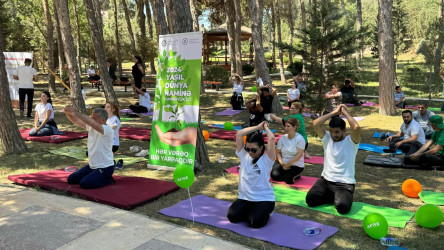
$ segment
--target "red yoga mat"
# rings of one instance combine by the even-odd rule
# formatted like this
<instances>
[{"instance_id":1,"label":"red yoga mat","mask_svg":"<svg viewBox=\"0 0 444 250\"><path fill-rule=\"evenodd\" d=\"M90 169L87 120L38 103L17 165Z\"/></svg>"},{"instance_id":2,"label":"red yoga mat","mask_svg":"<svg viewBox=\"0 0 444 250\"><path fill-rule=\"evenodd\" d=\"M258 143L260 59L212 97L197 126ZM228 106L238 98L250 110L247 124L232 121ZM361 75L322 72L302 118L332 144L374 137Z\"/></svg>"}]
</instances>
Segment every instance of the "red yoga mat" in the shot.
<instances>
[{"instance_id":1,"label":"red yoga mat","mask_svg":"<svg viewBox=\"0 0 444 250\"><path fill-rule=\"evenodd\" d=\"M43 189L64 191L70 194L74 194L79 195L89 200L128 210L140 205L150 202L161 196L180 189L175 183L152 179L140 177L113 176L116 183L97 189L83 189L78 185L72 185L67 183L67 177L72 173L61 170L50 170L30 174L16 175L8 176L8 179L16 183L28 186L37 186Z\"/></svg>"},{"instance_id":2,"label":"red yoga mat","mask_svg":"<svg viewBox=\"0 0 444 250\"><path fill-rule=\"evenodd\" d=\"M20 129L21 136L26 140L29 141L33 141L49 143L61 143L79 139L85 138L89 135L85 132L73 132L61 131L65 133L61 135L40 136L29 136L29 131L30 133L31 129Z\"/></svg>"},{"instance_id":3,"label":"red yoga mat","mask_svg":"<svg viewBox=\"0 0 444 250\"><path fill-rule=\"evenodd\" d=\"M286 185L308 189L310 189L318 179L318 178L306 176L301 176L301 178L294 183L292 184L287 184L284 182L275 181L270 178L270 182L279 184ZM226 169L225 170L225 171L231 174L237 175L239 174L238 167L236 166Z\"/></svg>"},{"instance_id":4,"label":"red yoga mat","mask_svg":"<svg viewBox=\"0 0 444 250\"><path fill-rule=\"evenodd\" d=\"M150 141L151 134L151 130L150 129L131 127L121 127L119 131L119 137L121 138L137 140Z\"/></svg>"},{"instance_id":5,"label":"red yoga mat","mask_svg":"<svg viewBox=\"0 0 444 250\"><path fill-rule=\"evenodd\" d=\"M235 140L237 131L229 131L225 130L221 129L223 130L218 130L209 134L211 138L236 141ZM278 134L277 134L275 134L276 144L282 135ZM262 134L264 139L265 143L268 143L268 140L266 134Z\"/></svg>"}]
</instances>

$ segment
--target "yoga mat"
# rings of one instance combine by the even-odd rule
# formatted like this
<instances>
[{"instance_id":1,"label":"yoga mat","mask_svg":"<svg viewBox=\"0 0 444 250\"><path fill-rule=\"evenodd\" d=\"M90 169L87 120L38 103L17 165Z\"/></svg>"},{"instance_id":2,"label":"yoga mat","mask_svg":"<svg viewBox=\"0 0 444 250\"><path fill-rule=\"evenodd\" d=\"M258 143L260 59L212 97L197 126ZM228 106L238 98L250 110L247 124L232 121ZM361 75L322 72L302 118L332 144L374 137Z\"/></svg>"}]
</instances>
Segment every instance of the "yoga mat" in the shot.
<instances>
[{"instance_id":1,"label":"yoga mat","mask_svg":"<svg viewBox=\"0 0 444 250\"><path fill-rule=\"evenodd\" d=\"M270 182L279 184L286 185L303 188L308 189L310 189L314 184L316 182L318 178L306 176L300 176L302 177L294 182L296 183L291 184L287 184L284 182L275 181L270 178ZM238 167L236 166L226 169L225 170L225 171L231 174L237 175L239 174Z\"/></svg>"},{"instance_id":2,"label":"yoga mat","mask_svg":"<svg viewBox=\"0 0 444 250\"><path fill-rule=\"evenodd\" d=\"M151 136L151 131L150 129L131 127L121 127L119 131L119 136L120 138L138 140L149 141Z\"/></svg>"},{"instance_id":3,"label":"yoga mat","mask_svg":"<svg viewBox=\"0 0 444 250\"><path fill-rule=\"evenodd\" d=\"M223 130L224 126L223 124L211 124L209 125L208 126L208 127L213 128L222 128ZM236 131L240 130L243 128L240 126L233 126L233 129ZM277 131L276 129L270 129L273 133ZM266 131L262 131L263 133Z\"/></svg>"},{"instance_id":4,"label":"yoga mat","mask_svg":"<svg viewBox=\"0 0 444 250\"><path fill-rule=\"evenodd\" d=\"M237 131L228 131L221 129L210 133L210 138L221 139L226 140L230 140L235 141ZM278 134L273 135L275 136L276 144L282 135ZM266 134L262 134L264 139L265 143L268 143L268 140Z\"/></svg>"},{"instance_id":5,"label":"yoga mat","mask_svg":"<svg viewBox=\"0 0 444 250\"><path fill-rule=\"evenodd\" d=\"M83 189L78 185L72 185L67 183L67 177L72 173L62 170L51 170L34 173L19 175L14 175L8 176L8 179L14 182L28 186L37 186L43 189L52 190L58 190L63 191L69 194L73 194L81 196L91 201L101 203L128 210L140 205L153 201L163 195L170 193L179 189L175 183L152 179L140 177L113 176L116 183L97 189Z\"/></svg>"},{"instance_id":6,"label":"yoga mat","mask_svg":"<svg viewBox=\"0 0 444 250\"><path fill-rule=\"evenodd\" d=\"M386 133L378 132L374 132L373 136L371 137L376 138L380 138L381 136L382 135ZM390 136L392 135L394 134L390 134Z\"/></svg>"},{"instance_id":7,"label":"yoga mat","mask_svg":"<svg viewBox=\"0 0 444 250\"><path fill-rule=\"evenodd\" d=\"M312 117L317 118L317 116L311 113L307 112L302 112L302 115L306 117Z\"/></svg>"},{"instance_id":8,"label":"yoga mat","mask_svg":"<svg viewBox=\"0 0 444 250\"><path fill-rule=\"evenodd\" d=\"M86 155L86 149L84 148L73 146L70 146L61 148L57 149L48 151L53 154L66 156L81 160L87 161L89 159ZM134 164L134 163L147 161L148 160L142 157L135 157L124 155L115 155L114 157L116 161L120 159L122 159L124 163L124 166L126 166Z\"/></svg>"},{"instance_id":9,"label":"yoga mat","mask_svg":"<svg viewBox=\"0 0 444 250\"><path fill-rule=\"evenodd\" d=\"M441 108L437 107L428 107L428 110L433 111L442 111Z\"/></svg>"},{"instance_id":10,"label":"yoga mat","mask_svg":"<svg viewBox=\"0 0 444 250\"><path fill-rule=\"evenodd\" d=\"M120 112L123 113L129 113L141 115L147 116L151 116L153 115L153 111L150 110L146 113L136 113L129 109L121 109Z\"/></svg>"},{"instance_id":11,"label":"yoga mat","mask_svg":"<svg viewBox=\"0 0 444 250\"><path fill-rule=\"evenodd\" d=\"M339 216L344 217L360 220L364 220L365 216L371 213L378 213L384 216L387 220L389 226L404 228L408 221L413 217L414 213L406 210L377 206L360 202L353 202L353 204L350 212L344 215L338 213L333 205L323 205L315 207L310 207L306 204L305 199L307 193L302 191L292 189L278 186L274 186L274 192L276 197L276 201L278 201L304 207L310 209Z\"/></svg>"},{"instance_id":12,"label":"yoga mat","mask_svg":"<svg viewBox=\"0 0 444 250\"><path fill-rule=\"evenodd\" d=\"M364 150L373 152L386 154L384 151L383 153L383 149L388 149L388 146L380 146L371 144L361 143L360 142L358 150ZM395 154L403 154L401 150L397 150Z\"/></svg>"},{"instance_id":13,"label":"yoga mat","mask_svg":"<svg viewBox=\"0 0 444 250\"><path fill-rule=\"evenodd\" d=\"M440 206L444 205L444 193L429 191L423 191L419 193L420 200L421 199L424 203L431 204Z\"/></svg>"},{"instance_id":14,"label":"yoga mat","mask_svg":"<svg viewBox=\"0 0 444 250\"><path fill-rule=\"evenodd\" d=\"M228 108L230 109L227 109L223 111L216 113L216 115L221 116L232 116L237 114L243 111L244 110L233 110L232 108Z\"/></svg>"},{"instance_id":15,"label":"yoga mat","mask_svg":"<svg viewBox=\"0 0 444 250\"><path fill-rule=\"evenodd\" d=\"M121 122L131 121L136 120L134 118L122 117L120 119Z\"/></svg>"},{"instance_id":16,"label":"yoga mat","mask_svg":"<svg viewBox=\"0 0 444 250\"><path fill-rule=\"evenodd\" d=\"M353 117L356 121L360 121L366 118L363 116L361 117ZM345 116L340 116L341 119L346 120L347 120Z\"/></svg>"},{"instance_id":17,"label":"yoga mat","mask_svg":"<svg viewBox=\"0 0 444 250\"><path fill-rule=\"evenodd\" d=\"M48 143L61 143L79 139L87 138L88 134L84 132L76 132L60 131L64 133L64 134L59 135L41 136L29 136L29 131L30 133L31 129L20 129L21 136L26 140L29 141L34 141Z\"/></svg>"},{"instance_id":18,"label":"yoga mat","mask_svg":"<svg viewBox=\"0 0 444 250\"><path fill-rule=\"evenodd\" d=\"M409 109L418 110L419 108L417 106L409 105L405 105L405 109Z\"/></svg>"},{"instance_id":19,"label":"yoga mat","mask_svg":"<svg viewBox=\"0 0 444 250\"><path fill-rule=\"evenodd\" d=\"M355 104L349 103L345 103L345 105L351 107L355 106Z\"/></svg>"},{"instance_id":20,"label":"yoga mat","mask_svg":"<svg viewBox=\"0 0 444 250\"><path fill-rule=\"evenodd\" d=\"M376 104L372 102L366 102L368 103L364 103L360 106L372 106Z\"/></svg>"},{"instance_id":21,"label":"yoga mat","mask_svg":"<svg viewBox=\"0 0 444 250\"><path fill-rule=\"evenodd\" d=\"M197 222L229 230L244 236L258 239L273 243L277 245L287 247L299 249L314 249L321 245L326 239L337 232L338 228L321 224L313 221L299 219L281 214L277 213L273 213L269 221L264 227L257 229L251 228L247 226L246 222L232 223L226 217L228 209L232 203L220 200L201 195L199 195L191 198L193 206L193 214L189 199L184 200L179 202L173 206L160 210L159 213L172 217L181 218L189 220L193 220ZM310 227L317 227L321 229L320 235L307 236L303 234L303 230Z\"/></svg>"},{"instance_id":22,"label":"yoga mat","mask_svg":"<svg viewBox=\"0 0 444 250\"><path fill-rule=\"evenodd\" d=\"M304 159L305 164L306 163L317 164L323 165L324 161L324 157L322 156L311 156L311 159Z\"/></svg>"}]
</instances>

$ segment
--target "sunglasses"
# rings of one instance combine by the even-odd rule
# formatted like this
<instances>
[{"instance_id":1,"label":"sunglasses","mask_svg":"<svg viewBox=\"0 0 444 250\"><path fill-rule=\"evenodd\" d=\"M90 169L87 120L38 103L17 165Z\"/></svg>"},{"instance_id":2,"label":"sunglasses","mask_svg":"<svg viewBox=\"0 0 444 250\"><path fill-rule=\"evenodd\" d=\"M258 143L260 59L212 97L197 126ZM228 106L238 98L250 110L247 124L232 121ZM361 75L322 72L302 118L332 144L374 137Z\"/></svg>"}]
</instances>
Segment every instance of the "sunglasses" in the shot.
<instances>
[{"instance_id":1,"label":"sunglasses","mask_svg":"<svg viewBox=\"0 0 444 250\"><path fill-rule=\"evenodd\" d=\"M246 145L244 148L246 152L247 152L258 153L256 152L260 149L258 148L248 148Z\"/></svg>"}]
</instances>

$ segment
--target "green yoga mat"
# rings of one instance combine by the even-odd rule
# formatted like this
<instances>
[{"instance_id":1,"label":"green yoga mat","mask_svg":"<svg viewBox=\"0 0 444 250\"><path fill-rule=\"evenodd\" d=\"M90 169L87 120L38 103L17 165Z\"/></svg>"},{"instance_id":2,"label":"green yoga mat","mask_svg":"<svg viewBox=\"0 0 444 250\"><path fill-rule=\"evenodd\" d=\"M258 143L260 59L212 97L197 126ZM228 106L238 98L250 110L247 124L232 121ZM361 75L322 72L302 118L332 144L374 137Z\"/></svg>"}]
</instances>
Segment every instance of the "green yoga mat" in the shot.
<instances>
[{"instance_id":1,"label":"green yoga mat","mask_svg":"<svg viewBox=\"0 0 444 250\"><path fill-rule=\"evenodd\" d=\"M276 201L284 202L290 204L304 207L310 209L322 212L333 214L339 216L346 217L359 220L363 220L368 213L378 213L384 216L387 221L389 226L404 228L408 221L413 217L414 213L409 211L404 210L385 207L376 206L360 202L353 202L352 208L350 212L344 215L339 214L335 209L334 205L323 205L315 207L310 207L306 204L305 199L307 193L305 192L278 186L274 186L274 192L276 197Z\"/></svg>"},{"instance_id":2,"label":"green yoga mat","mask_svg":"<svg viewBox=\"0 0 444 250\"><path fill-rule=\"evenodd\" d=\"M423 191L419 193L419 196L420 198L423 202L428 204L439 205L439 206L444 205L444 193L429 191Z\"/></svg>"},{"instance_id":3,"label":"green yoga mat","mask_svg":"<svg viewBox=\"0 0 444 250\"><path fill-rule=\"evenodd\" d=\"M72 146L66 146L68 147L64 147L50 151L50 153L58 155L61 155L71 157L80 160L88 161L88 158L86 155L86 149L84 148ZM123 155L117 155L116 157L115 155L115 160L122 159L124 163L124 165L131 165L135 163L140 162L146 161L148 160L142 157L134 157Z\"/></svg>"},{"instance_id":4,"label":"green yoga mat","mask_svg":"<svg viewBox=\"0 0 444 250\"><path fill-rule=\"evenodd\" d=\"M441 108L437 107L428 107L427 109L431 111L441 111Z\"/></svg>"},{"instance_id":5,"label":"green yoga mat","mask_svg":"<svg viewBox=\"0 0 444 250\"><path fill-rule=\"evenodd\" d=\"M134 118L121 117L120 120L120 121L124 122L128 121L132 121L136 119Z\"/></svg>"}]
</instances>

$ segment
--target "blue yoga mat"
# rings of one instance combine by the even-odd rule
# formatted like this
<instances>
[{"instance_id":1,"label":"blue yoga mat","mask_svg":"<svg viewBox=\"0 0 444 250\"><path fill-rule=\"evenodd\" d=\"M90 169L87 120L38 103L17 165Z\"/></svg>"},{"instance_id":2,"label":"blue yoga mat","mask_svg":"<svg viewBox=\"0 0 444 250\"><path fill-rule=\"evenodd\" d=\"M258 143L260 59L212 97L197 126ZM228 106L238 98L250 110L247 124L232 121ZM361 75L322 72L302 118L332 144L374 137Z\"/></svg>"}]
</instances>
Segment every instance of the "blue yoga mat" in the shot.
<instances>
[{"instance_id":1,"label":"blue yoga mat","mask_svg":"<svg viewBox=\"0 0 444 250\"><path fill-rule=\"evenodd\" d=\"M211 124L213 125L209 125L209 127L218 128L222 128L223 130L224 126L223 124ZM233 130L240 130L243 128L240 126L233 126ZM277 131L276 129L270 129L273 133ZM264 132L263 130L262 132Z\"/></svg>"},{"instance_id":2,"label":"blue yoga mat","mask_svg":"<svg viewBox=\"0 0 444 250\"><path fill-rule=\"evenodd\" d=\"M379 153L386 153L382 151L384 150L382 149L388 149L388 146L380 146L371 144L361 143L360 142L358 150L364 150ZM401 150L397 150L395 154L403 154Z\"/></svg>"},{"instance_id":3,"label":"blue yoga mat","mask_svg":"<svg viewBox=\"0 0 444 250\"><path fill-rule=\"evenodd\" d=\"M379 132L375 132L373 135L373 138L380 138L381 136L382 135L386 133ZM393 135L394 134L390 134L389 136Z\"/></svg>"}]
</instances>

